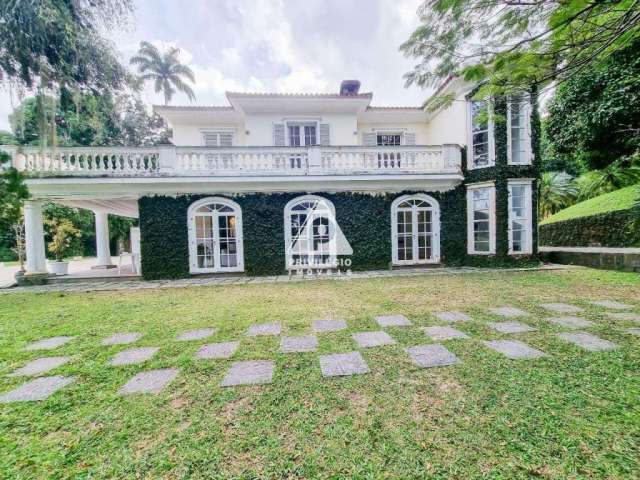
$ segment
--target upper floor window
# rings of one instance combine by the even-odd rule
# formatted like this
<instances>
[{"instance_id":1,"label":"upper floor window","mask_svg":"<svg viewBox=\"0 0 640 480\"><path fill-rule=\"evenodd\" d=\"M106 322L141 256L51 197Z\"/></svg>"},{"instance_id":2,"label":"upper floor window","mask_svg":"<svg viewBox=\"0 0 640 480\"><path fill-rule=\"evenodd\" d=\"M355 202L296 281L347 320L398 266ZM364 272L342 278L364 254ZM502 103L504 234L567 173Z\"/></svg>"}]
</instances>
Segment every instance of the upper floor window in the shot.
<instances>
[{"instance_id":1,"label":"upper floor window","mask_svg":"<svg viewBox=\"0 0 640 480\"><path fill-rule=\"evenodd\" d=\"M305 146L318 145L316 123L311 124L288 124L288 128L289 146L295 147L298 146Z\"/></svg>"},{"instance_id":2,"label":"upper floor window","mask_svg":"<svg viewBox=\"0 0 640 480\"><path fill-rule=\"evenodd\" d=\"M377 134L377 146L397 146L401 145L401 134Z\"/></svg>"},{"instance_id":3,"label":"upper floor window","mask_svg":"<svg viewBox=\"0 0 640 480\"><path fill-rule=\"evenodd\" d=\"M528 95L524 95L511 98L507 105L508 149L508 163L516 165L526 165L531 164L531 159L532 155L531 148L530 121L530 103Z\"/></svg>"},{"instance_id":4,"label":"upper floor window","mask_svg":"<svg viewBox=\"0 0 640 480\"><path fill-rule=\"evenodd\" d=\"M202 133L204 146L213 147L231 147L233 144L233 132L223 131L203 131Z\"/></svg>"},{"instance_id":5,"label":"upper floor window","mask_svg":"<svg viewBox=\"0 0 640 480\"><path fill-rule=\"evenodd\" d=\"M469 101L470 109L469 116L470 120L469 135L469 144L470 148L469 163L469 168L480 168L494 165L493 132L493 123L490 108L490 102L484 101Z\"/></svg>"}]
</instances>

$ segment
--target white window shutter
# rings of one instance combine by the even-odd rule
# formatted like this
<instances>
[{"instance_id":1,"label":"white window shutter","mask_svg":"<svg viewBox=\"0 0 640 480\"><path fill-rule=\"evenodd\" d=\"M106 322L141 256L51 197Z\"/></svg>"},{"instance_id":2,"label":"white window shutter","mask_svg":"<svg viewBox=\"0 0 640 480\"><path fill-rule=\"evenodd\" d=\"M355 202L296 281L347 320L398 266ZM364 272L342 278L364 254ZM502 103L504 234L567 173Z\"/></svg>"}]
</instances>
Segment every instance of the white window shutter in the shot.
<instances>
[{"instance_id":1,"label":"white window shutter","mask_svg":"<svg viewBox=\"0 0 640 480\"><path fill-rule=\"evenodd\" d=\"M330 144L330 124L326 123L321 123L319 126L320 145L325 146L329 146Z\"/></svg>"},{"instance_id":2,"label":"white window shutter","mask_svg":"<svg viewBox=\"0 0 640 480\"><path fill-rule=\"evenodd\" d=\"M404 145L415 145L415 133L409 132L405 132L403 136L404 138Z\"/></svg>"},{"instance_id":3,"label":"white window shutter","mask_svg":"<svg viewBox=\"0 0 640 480\"><path fill-rule=\"evenodd\" d=\"M362 137L362 141L364 146L376 146L377 144L377 138L375 133L373 132L363 132Z\"/></svg>"},{"instance_id":4,"label":"white window shutter","mask_svg":"<svg viewBox=\"0 0 640 480\"><path fill-rule=\"evenodd\" d=\"M281 122L277 124L273 124L273 142L274 146L285 146L285 126Z\"/></svg>"},{"instance_id":5,"label":"white window shutter","mask_svg":"<svg viewBox=\"0 0 640 480\"><path fill-rule=\"evenodd\" d=\"M214 132L203 132L203 142L204 146L210 147L214 147L218 146L218 133Z\"/></svg>"}]
</instances>

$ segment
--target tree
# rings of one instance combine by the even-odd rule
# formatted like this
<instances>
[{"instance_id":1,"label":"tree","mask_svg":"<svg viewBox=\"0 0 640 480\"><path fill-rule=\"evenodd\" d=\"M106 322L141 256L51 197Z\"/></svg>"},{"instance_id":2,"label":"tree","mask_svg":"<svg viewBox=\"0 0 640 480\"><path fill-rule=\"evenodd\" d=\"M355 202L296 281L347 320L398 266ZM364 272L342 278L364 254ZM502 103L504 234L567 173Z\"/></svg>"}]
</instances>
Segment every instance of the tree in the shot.
<instances>
[{"instance_id":1,"label":"tree","mask_svg":"<svg viewBox=\"0 0 640 480\"><path fill-rule=\"evenodd\" d=\"M578 192L578 188L573 181L573 177L565 172L545 172L542 176L540 186L539 212L541 218L545 218L554 213L574 203Z\"/></svg>"},{"instance_id":2,"label":"tree","mask_svg":"<svg viewBox=\"0 0 640 480\"><path fill-rule=\"evenodd\" d=\"M451 0L425 0L418 10L421 24L400 48L406 56L418 59L418 63L405 77L406 85L433 86L454 74L462 74L468 81L485 82L478 95L509 93L528 89L533 85L543 85L553 80L560 82L583 70L592 64L626 47L639 36L640 8L639 0Z\"/></svg>"},{"instance_id":3,"label":"tree","mask_svg":"<svg viewBox=\"0 0 640 480\"><path fill-rule=\"evenodd\" d=\"M28 198L28 191L21 174L15 168L5 166L12 158L5 152L0 150L0 256L5 258L12 257L10 252L14 246L15 238L14 232L20 227L22 216L22 207L24 200Z\"/></svg>"},{"instance_id":4,"label":"tree","mask_svg":"<svg viewBox=\"0 0 640 480\"><path fill-rule=\"evenodd\" d=\"M130 63L137 66L140 75L140 79L145 82L150 80L154 82L154 89L156 93L162 92L164 96L164 104L167 105L171 100L174 94L178 91L185 93L191 101L195 99L195 94L189 85L185 82L185 78L195 84L195 77L192 70L187 66L180 63L178 57L180 50L174 47L169 48L166 52L162 53L152 43L142 41L137 55L131 58Z\"/></svg>"}]
</instances>

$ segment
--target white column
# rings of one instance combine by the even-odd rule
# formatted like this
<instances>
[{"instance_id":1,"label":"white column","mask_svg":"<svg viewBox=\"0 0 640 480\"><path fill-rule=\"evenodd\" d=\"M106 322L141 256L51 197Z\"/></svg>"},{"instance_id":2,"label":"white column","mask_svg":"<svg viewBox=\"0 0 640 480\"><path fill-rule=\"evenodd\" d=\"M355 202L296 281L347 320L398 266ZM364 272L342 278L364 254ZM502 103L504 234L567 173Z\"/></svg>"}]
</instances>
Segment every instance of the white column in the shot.
<instances>
[{"instance_id":1,"label":"white column","mask_svg":"<svg viewBox=\"0 0 640 480\"><path fill-rule=\"evenodd\" d=\"M40 274L47 273L46 263L42 210L42 202L38 201L26 201L24 205L25 233L26 261L26 274Z\"/></svg>"},{"instance_id":2,"label":"white column","mask_svg":"<svg viewBox=\"0 0 640 480\"><path fill-rule=\"evenodd\" d=\"M116 267L111 263L111 258L109 242L108 214L101 211L94 211L95 218L96 242L97 264L91 268L98 269L112 268Z\"/></svg>"}]
</instances>

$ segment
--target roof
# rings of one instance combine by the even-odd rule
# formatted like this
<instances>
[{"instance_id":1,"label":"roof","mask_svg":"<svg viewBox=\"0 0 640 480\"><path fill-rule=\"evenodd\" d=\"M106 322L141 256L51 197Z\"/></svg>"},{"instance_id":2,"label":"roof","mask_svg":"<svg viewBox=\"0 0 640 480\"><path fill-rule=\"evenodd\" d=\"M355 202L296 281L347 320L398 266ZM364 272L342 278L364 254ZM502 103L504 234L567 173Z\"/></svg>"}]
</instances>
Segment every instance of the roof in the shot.
<instances>
[{"instance_id":1,"label":"roof","mask_svg":"<svg viewBox=\"0 0 640 480\"><path fill-rule=\"evenodd\" d=\"M338 93L287 93L267 92L263 93L255 92L236 92L226 91L226 97L245 98L319 98L352 99L371 99L373 95L372 92L354 94L352 95L341 95Z\"/></svg>"}]
</instances>

